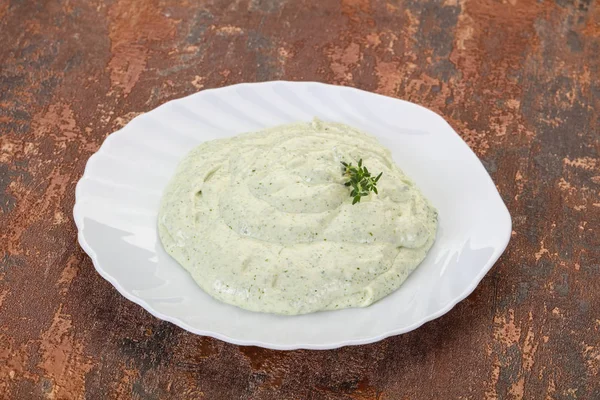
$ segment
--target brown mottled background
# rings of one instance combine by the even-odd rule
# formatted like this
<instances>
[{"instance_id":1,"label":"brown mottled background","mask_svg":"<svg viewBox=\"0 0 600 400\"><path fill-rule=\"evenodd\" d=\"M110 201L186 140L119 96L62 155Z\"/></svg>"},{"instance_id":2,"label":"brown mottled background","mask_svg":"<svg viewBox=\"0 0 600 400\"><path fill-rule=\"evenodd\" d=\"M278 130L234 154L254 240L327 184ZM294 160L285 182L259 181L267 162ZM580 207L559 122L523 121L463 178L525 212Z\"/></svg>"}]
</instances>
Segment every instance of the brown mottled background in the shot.
<instances>
[{"instance_id":1,"label":"brown mottled background","mask_svg":"<svg viewBox=\"0 0 600 400\"><path fill-rule=\"evenodd\" d=\"M600 399L600 4L592 0L388 0L303 1L299 0L0 0L0 399L75 398L191 399ZM411 333L370 345L327 351L274 351L234 345L193 335L158 319L124 298L96 273L86 254L79 248L71 215L75 186L89 157L107 136L135 116L164 102L203 89L243 82L275 79L312 80L348 85L419 103L443 115L477 153L492 176L513 216L514 230L508 250L470 297L441 318Z\"/></svg>"}]
</instances>

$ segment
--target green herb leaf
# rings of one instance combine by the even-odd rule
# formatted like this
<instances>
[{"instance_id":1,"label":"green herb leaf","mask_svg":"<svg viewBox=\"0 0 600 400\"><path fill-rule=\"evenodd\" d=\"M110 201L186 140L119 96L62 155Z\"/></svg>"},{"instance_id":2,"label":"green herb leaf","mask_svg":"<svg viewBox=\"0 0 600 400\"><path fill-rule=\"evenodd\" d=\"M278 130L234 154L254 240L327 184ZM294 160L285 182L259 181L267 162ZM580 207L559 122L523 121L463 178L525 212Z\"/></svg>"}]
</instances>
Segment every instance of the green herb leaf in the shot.
<instances>
[{"instance_id":1,"label":"green herb leaf","mask_svg":"<svg viewBox=\"0 0 600 400\"><path fill-rule=\"evenodd\" d=\"M360 202L362 196L368 196L371 191L378 195L376 185L382 174L382 172L374 179L366 167L363 167L362 160L361 158L358 163L358 167L353 166L352 163L341 162L343 169L343 174L350 179L343 185L353 188L349 195L353 198L352 205Z\"/></svg>"}]
</instances>

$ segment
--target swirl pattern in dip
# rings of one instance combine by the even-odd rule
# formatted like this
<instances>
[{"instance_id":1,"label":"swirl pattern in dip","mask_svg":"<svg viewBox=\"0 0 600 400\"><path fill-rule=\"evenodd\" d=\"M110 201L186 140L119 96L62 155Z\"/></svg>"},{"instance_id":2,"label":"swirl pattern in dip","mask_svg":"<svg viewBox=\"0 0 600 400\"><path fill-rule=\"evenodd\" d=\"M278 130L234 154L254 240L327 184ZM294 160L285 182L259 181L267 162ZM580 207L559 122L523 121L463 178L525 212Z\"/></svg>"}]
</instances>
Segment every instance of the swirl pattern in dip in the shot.
<instances>
[{"instance_id":1,"label":"swirl pattern in dip","mask_svg":"<svg viewBox=\"0 0 600 400\"><path fill-rule=\"evenodd\" d=\"M191 151L180 164L164 195L159 213L159 234L166 251L188 270L200 287L216 299L249 310L285 314L301 314L324 310L367 306L396 290L423 259L433 243L437 227L437 213L417 188L394 163L389 152L374 138L346 125L315 120L310 123L298 123L204 143ZM384 172L377 186L379 194L371 194L353 206L340 161L357 163L360 158L372 173Z\"/></svg>"}]
</instances>

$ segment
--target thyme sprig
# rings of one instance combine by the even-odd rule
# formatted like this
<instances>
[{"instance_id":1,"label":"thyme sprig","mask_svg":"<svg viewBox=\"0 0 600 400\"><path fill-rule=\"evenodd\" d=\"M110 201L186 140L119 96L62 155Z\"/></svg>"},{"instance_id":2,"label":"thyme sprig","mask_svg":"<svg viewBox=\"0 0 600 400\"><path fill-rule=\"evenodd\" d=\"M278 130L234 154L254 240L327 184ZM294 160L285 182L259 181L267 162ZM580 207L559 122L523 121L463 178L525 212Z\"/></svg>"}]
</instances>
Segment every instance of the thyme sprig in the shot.
<instances>
[{"instance_id":1,"label":"thyme sprig","mask_svg":"<svg viewBox=\"0 0 600 400\"><path fill-rule=\"evenodd\" d=\"M350 195L353 199L352 203L353 205L361 201L361 197L368 196L371 191L378 195L376 184L382 176L382 172L374 178L365 166L363 166L362 159L360 159L357 166L353 166L352 163L341 162L343 169L343 174L349 178L349 180L343 184L352 188Z\"/></svg>"}]
</instances>

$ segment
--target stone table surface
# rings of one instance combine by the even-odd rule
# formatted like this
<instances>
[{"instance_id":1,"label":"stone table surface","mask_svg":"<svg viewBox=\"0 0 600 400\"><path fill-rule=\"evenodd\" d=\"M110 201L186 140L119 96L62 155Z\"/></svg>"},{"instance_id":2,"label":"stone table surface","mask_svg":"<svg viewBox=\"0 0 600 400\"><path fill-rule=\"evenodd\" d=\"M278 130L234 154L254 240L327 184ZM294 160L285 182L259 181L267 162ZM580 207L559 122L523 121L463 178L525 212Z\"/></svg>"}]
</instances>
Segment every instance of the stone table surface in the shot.
<instances>
[{"instance_id":1,"label":"stone table surface","mask_svg":"<svg viewBox=\"0 0 600 400\"><path fill-rule=\"evenodd\" d=\"M149 399L600 399L600 4L591 0L339 0L306 1L300 0L0 0L0 393L0 399L93 399L116 398ZM320 81L351 86L419 103L443 115L481 159L494 180L513 217L512 239L505 253L473 294L445 315L413 332L369 345L326 351L277 351L237 346L195 335L156 318L123 297L95 272L90 260L78 245L72 215L75 185L89 157L107 136L137 115L168 101L197 91L236 83L278 79Z\"/></svg>"}]
</instances>

